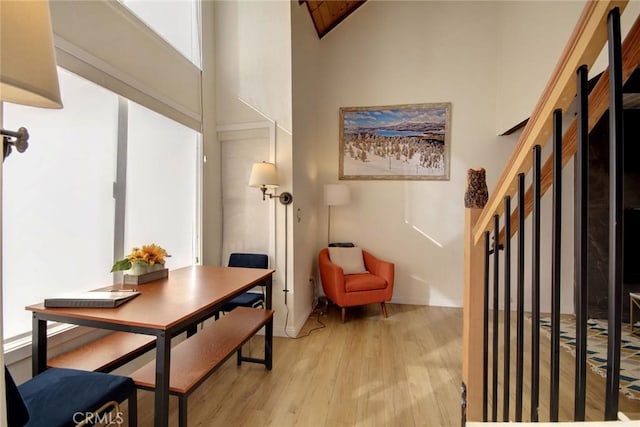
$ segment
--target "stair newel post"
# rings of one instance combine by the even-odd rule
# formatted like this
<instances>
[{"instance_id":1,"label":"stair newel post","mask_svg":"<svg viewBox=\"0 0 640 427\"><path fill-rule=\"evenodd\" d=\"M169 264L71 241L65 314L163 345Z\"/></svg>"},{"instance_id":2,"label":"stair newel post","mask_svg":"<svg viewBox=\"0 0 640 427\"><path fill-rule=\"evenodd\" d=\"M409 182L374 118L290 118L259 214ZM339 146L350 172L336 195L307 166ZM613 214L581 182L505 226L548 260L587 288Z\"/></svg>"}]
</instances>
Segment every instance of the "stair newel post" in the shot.
<instances>
[{"instance_id":1,"label":"stair newel post","mask_svg":"<svg viewBox=\"0 0 640 427\"><path fill-rule=\"evenodd\" d=\"M487 201L487 190L484 168L477 171L469 170L468 177L467 191L465 195L465 224L464 285L463 332L463 347L462 388L463 392L462 411L462 425L466 420L473 421L481 421L483 416L483 344L484 310L483 302L485 298L484 281L484 268L485 260L484 241L474 244L473 230Z\"/></svg>"}]
</instances>

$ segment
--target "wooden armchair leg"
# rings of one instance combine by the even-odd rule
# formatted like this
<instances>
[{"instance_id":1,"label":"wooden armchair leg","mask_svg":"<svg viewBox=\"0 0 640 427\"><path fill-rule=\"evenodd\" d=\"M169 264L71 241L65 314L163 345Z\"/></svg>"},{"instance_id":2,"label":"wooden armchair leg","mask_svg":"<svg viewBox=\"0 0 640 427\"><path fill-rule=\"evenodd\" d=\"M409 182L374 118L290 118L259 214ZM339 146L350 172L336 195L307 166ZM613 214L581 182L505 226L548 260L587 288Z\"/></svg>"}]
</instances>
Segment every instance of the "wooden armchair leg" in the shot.
<instances>
[{"instance_id":1,"label":"wooden armchair leg","mask_svg":"<svg viewBox=\"0 0 640 427\"><path fill-rule=\"evenodd\" d=\"M346 308L344 307L341 308L341 313L342 323L345 323L346 313Z\"/></svg>"},{"instance_id":2,"label":"wooden armchair leg","mask_svg":"<svg viewBox=\"0 0 640 427\"><path fill-rule=\"evenodd\" d=\"M381 302L381 307L384 318L387 318L388 316L386 307L385 302Z\"/></svg>"}]
</instances>

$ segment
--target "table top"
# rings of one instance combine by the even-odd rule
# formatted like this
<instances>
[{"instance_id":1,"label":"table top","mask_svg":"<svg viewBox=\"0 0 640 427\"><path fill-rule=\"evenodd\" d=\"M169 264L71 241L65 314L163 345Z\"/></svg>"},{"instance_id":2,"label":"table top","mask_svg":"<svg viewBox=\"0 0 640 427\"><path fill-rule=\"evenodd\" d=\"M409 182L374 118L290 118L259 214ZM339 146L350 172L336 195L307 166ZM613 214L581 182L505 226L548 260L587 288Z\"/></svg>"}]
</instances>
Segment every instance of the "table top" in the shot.
<instances>
[{"instance_id":1,"label":"table top","mask_svg":"<svg viewBox=\"0 0 640 427\"><path fill-rule=\"evenodd\" d=\"M269 277L275 271L271 269L262 269L231 267L201 266L191 266L170 271L167 278L135 286L126 284L124 288L133 288L140 291L140 295L117 308L45 308L43 303L27 306L27 310L42 314L133 326L159 330L167 330L188 318L194 317L223 302L233 295L246 291L259 284ZM116 290L122 287L117 285L108 288Z\"/></svg>"}]
</instances>

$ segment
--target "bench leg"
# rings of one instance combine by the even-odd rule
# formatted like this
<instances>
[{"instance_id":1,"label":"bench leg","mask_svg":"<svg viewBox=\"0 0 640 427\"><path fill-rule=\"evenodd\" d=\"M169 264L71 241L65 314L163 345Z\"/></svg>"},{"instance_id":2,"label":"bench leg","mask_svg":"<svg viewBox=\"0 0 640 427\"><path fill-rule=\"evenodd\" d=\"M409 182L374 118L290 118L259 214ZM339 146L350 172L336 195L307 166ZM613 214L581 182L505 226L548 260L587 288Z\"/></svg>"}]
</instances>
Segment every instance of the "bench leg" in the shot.
<instances>
[{"instance_id":1,"label":"bench leg","mask_svg":"<svg viewBox=\"0 0 640 427\"><path fill-rule=\"evenodd\" d=\"M187 413L188 415L187 406L187 396L183 394L178 396L179 404L179 410L178 408L179 416L179 427L187 427Z\"/></svg>"},{"instance_id":2,"label":"bench leg","mask_svg":"<svg viewBox=\"0 0 640 427\"><path fill-rule=\"evenodd\" d=\"M135 387L128 399L128 422L130 427L137 427L137 390Z\"/></svg>"},{"instance_id":3,"label":"bench leg","mask_svg":"<svg viewBox=\"0 0 640 427\"><path fill-rule=\"evenodd\" d=\"M272 353L273 331L273 318L267 322L265 329L265 335L264 339L265 343L265 349L264 353L265 359L265 366L267 370L272 370Z\"/></svg>"},{"instance_id":4,"label":"bench leg","mask_svg":"<svg viewBox=\"0 0 640 427\"><path fill-rule=\"evenodd\" d=\"M242 346L240 346L237 351L237 366L240 366L242 361Z\"/></svg>"}]
</instances>

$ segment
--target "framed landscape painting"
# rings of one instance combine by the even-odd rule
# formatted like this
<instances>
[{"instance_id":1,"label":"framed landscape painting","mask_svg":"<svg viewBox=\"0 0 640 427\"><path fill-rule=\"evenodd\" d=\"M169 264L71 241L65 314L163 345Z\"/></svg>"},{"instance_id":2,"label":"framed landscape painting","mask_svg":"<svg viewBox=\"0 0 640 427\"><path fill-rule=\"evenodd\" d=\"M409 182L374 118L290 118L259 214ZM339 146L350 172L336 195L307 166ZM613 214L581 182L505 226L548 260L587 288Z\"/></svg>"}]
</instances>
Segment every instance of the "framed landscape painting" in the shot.
<instances>
[{"instance_id":1,"label":"framed landscape painting","mask_svg":"<svg viewBox=\"0 0 640 427\"><path fill-rule=\"evenodd\" d=\"M451 103L445 103L404 105L372 107L340 107L340 140L339 179L346 180L449 180L450 166L450 137Z\"/></svg>"}]
</instances>

